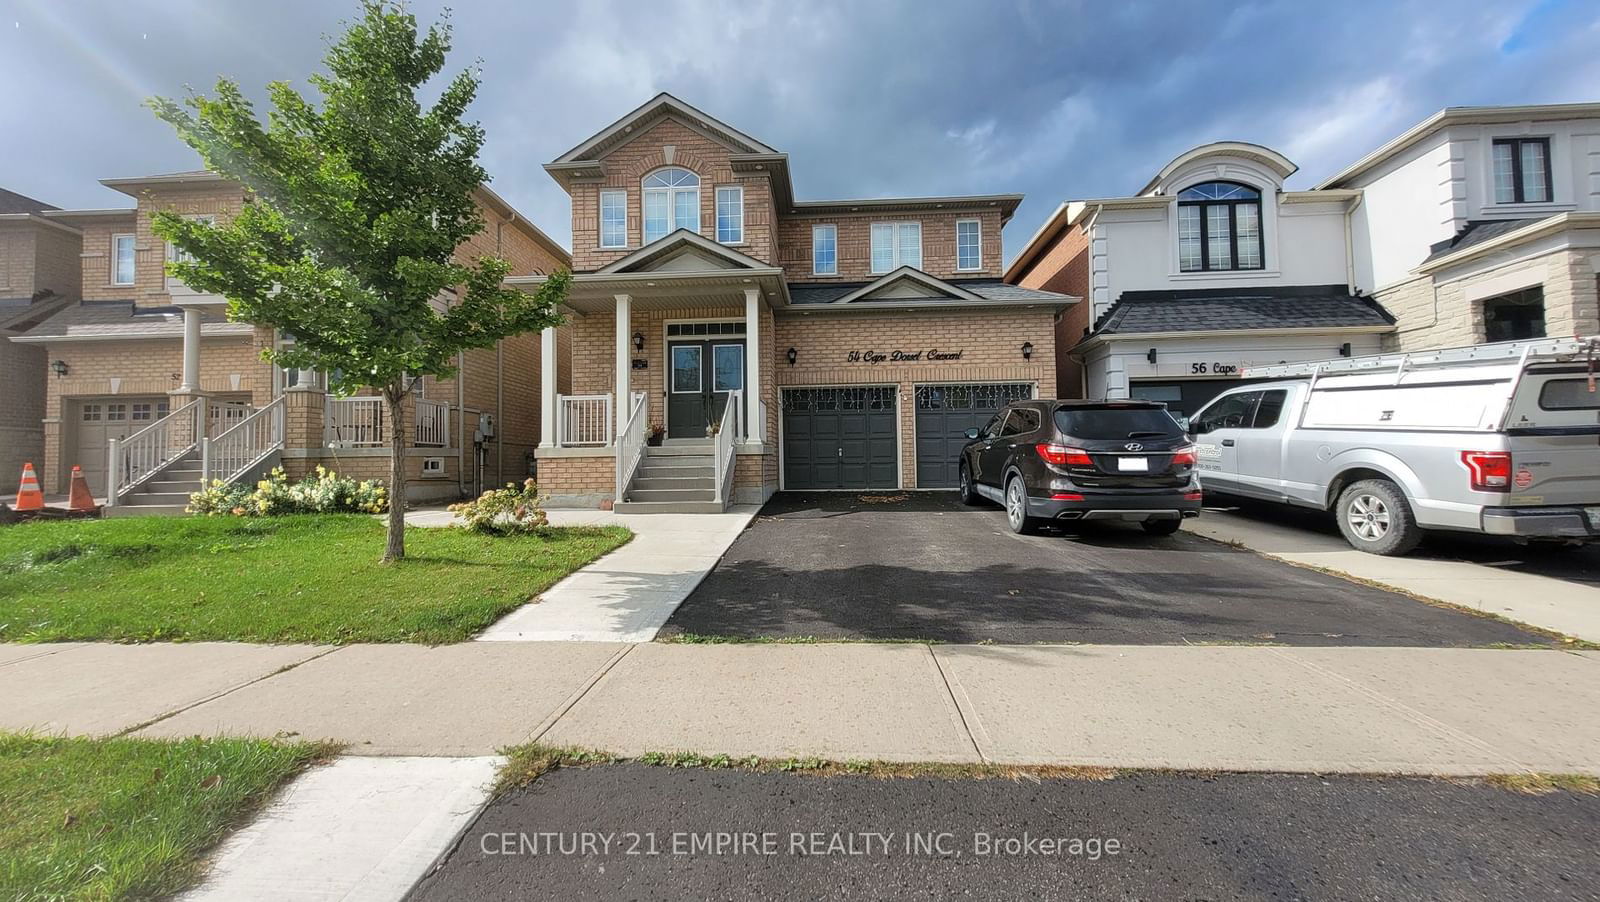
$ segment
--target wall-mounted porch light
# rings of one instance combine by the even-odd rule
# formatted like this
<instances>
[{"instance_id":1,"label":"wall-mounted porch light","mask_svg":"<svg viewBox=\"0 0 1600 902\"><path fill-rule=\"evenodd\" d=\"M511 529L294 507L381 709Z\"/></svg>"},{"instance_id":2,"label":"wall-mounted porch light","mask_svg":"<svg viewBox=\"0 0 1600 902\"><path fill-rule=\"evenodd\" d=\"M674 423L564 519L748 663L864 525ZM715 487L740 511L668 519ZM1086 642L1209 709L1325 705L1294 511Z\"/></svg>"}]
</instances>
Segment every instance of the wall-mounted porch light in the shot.
<instances>
[{"instance_id":1,"label":"wall-mounted porch light","mask_svg":"<svg viewBox=\"0 0 1600 902\"><path fill-rule=\"evenodd\" d=\"M64 360L58 359L49 364L51 371L59 378L66 377L69 371L69 366Z\"/></svg>"},{"instance_id":2,"label":"wall-mounted porch light","mask_svg":"<svg viewBox=\"0 0 1600 902\"><path fill-rule=\"evenodd\" d=\"M1149 364L1154 365L1156 364L1158 356L1157 348L1151 347L1147 353L1147 360Z\"/></svg>"},{"instance_id":3,"label":"wall-mounted porch light","mask_svg":"<svg viewBox=\"0 0 1600 902\"><path fill-rule=\"evenodd\" d=\"M1025 360L1031 360L1034 348L1033 344L1030 342L1025 342L1021 347L1022 356L1023 356Z\"/></svg>"},{"instance_id":4,"label":"wall-mounted porch light","mask_svg":"<svg viewBox=\"0 0 1600 902\"><path fill-rule=\"evenodd\" d=\"M789 365L794 366L797 360L798 353L796 348L791 346L787 349L786 356Z\"/></svg>"},{"instance_id":5,"label":"wall-mounted porch light","mask_svg":"<svg viewBox=\"0 0 1600 902\"><path fill-rule=\"evenodd\" d=\"M642 352L645 342L645 336L641 331L635 331L632 336L632 340L633 346L636 352Z\"/></svg>"}]
</instances>

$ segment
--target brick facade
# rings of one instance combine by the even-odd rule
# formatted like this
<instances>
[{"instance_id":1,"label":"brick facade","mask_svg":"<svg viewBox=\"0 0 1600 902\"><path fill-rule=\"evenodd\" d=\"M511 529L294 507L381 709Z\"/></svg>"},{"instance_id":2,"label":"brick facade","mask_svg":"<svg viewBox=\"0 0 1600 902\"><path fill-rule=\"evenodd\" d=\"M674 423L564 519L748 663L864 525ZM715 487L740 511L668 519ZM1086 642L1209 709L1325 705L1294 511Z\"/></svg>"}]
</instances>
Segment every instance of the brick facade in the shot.
<instances>
[{"instance_id":1,"label":"brick facade","mask_svg":"<svg viewBox=\"0 0 1600 902\"><path fill-rule=\"evenodd\" d=\"M872 223L921 222L922 239L922 271L944 279L999 277L1002 269L1001 214L994 210L896 213L840 213L782 217L779 227L779 257L777 261L793 281L818 282L871 281L884 273L872 273L870 232ZM968 271L958 270L956 263L956 221L974 219L980 222L981 269ZM837 275L827 276L813 274L812 244L813 226L831 223L836 228Z\"/></svg>"},{"instance_id":2,"label":"brick facade","mask_svg":"<svg viewBox=\"0 0 1600 902\"><path fill-rule=\"evenodd\" d=\"M1085 299L1090 296L1089 273L1089 239L1081 222L1069 227L1049 249L1029 264L1016 280L1016 284L1026 288L1058 292ZM1088 332L1092 325L1090 306L1087 302L1081 302L1066 309L1057 322L1055 332L1055 360L1059 397L1069 399L1082 398L1087 387L1083 363L1069 357L1071 350Z\"/></svg>"},{"instance_id":3,"label":"brick facade","mask_svg":"<svg viewBox=\"0 0 1600 902\"><path fill-rule=\"evenodd\" d=\"M1545 334L1552 337L1600 334L1600 279L1590 256L1578 251L1560 250L1525 259L1471 271L1465 275L1448 271L1430 275L1422 275L1379 292L1375 299L1397 317L1398 332L1385 337L1386 349L1406 351L1466 345L1485 341L1484 300L1525 288L1540 286L1544 295Z\"/></svg>"},{"instance_id":4,"label":"brick facade","mask_svg":"<svg viewBox=\"0 0 1600 902\"><path fill-rule=\"evenodd\" d=\"M57 308L63 298L75 303L81 292L79 265L81 237L78 231L33 218L0 222L0 298L8 302L0 317L10 327L0 327L0 378L4 379L6 391L0 397L0 481L19 477L23 463L33 463L42 480L49 469L45 454L45 415L49 357L45 348L11 342L10 337L26 331Z\"/></svg>"}]
</instances>

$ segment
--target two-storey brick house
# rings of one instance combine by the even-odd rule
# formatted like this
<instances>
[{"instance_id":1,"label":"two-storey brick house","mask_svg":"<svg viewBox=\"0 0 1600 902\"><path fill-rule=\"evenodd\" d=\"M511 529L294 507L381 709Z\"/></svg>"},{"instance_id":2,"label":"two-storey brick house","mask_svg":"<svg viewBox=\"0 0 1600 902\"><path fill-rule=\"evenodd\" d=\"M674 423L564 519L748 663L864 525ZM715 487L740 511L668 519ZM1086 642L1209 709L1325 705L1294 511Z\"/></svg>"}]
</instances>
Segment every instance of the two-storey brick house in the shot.
<instances>
[{"instance_id":1,"label":"two-storey brick house","mask_svg":"<svg viewBox=\"0 0 1600 902\"><path fill-rule=\"evenodd\" d=\"M717 510L730 501L759 502L779 489L950 487L962 432L1014 397L1054 396L1054 320L1076 298L1003 284L1000 232L1020 202L1020 195L804 201L794 197L787 155L667 94L662 93L545 166L571 197L574 277L567 303L573 358L570 393L558 391L549 370L556 331L547 330L540 483L556 505L591 506L617 501L628 510ZM664 445L644 447L652 427L660 427ZM536 276L509 280L532 289L543 280Z\"/></svg>"},{"instance_id":2,"label":"two-storey brick house","mask_svg":"<svg viewBox=\"0 0 1600 902\"><path fill-rule=\"evenodd\" d=\"M151 231L152 216L159 210L225 221L247 201L244 188L211 172L197 171L137 178L106 179L102 183L135 199L134 207L96 210L47 211L41 216L81 236L81 302L76 301L11 341L46 350L53 373L42 388L46 488L62 489L71 466L82 466L95 493L130 508L180 509L203 468L205 475L227 477L245 461L281 465L294 478L322 465L351 476L388 480L387 415L376 397L334 397L316 373L280 370L262 359L261 351L289 338L270 329L227 320L225 298L195 292L164 271L176 251ZM539 341L529 333L462 355L456 379L425 378L407 404L407 496L415 500L452 499L529 474L539 435ZM470 256L493 254L509 259L518 274L548 273L569 265L568 253L494 193L483 187L477 197L486 228L457 251ZM214 461L195 462L201 449L219 442ZM492 435L478 436L483 415L493 418ZM173 448L192 448L186 460L170 461Z\"/></svg>"}]
</instances>

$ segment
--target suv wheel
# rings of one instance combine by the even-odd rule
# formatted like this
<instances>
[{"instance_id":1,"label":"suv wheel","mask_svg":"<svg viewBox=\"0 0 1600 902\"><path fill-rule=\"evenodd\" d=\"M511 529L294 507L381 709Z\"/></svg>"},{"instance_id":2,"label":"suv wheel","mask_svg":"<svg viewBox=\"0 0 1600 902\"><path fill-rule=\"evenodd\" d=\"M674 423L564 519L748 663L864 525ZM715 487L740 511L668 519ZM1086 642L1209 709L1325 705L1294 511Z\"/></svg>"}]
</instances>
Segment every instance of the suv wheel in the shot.
<instances>
[{"instance_id":1,"label":"suv wheel","mask_svg":"<svg viewBox=\"0 0 1600 902\"><path fill-rule=\"evenodd\" d=\"M1423 531L1417 524L1409 504L1400 488L1391 481L1382 478L1357 481L1341 493L1335 510L1340 530L1351 545L1359 550L1385 556L1403 555L1414 549L1422 539Z\"/></svg>"},{"instance_id":2,"label":"suv wheel","mask_svg":"<svg viewBox=\"0 0 1600 902\"><path fill-rule=\"evenodd\" d=\"M962 463L959 467L958 489L960 502L965 505L976 505L979 501L979 497L975 490L970 472L966 464Z\"/></svg>"},{"instance_id":3,"label":"suv wheel","mask_svg":"<svg viewBox=\"0 0 1600 902\"><path fill-rule=\"evenodd\" d=\"M1015 534L1029 534L1035 531L1036 525L1034 519L1027 515L1027 500L1025 484L1020 476L1012 476L1007 482L1004 496L1006 513L1009 526Z\"/></svg>"}]
</instances>

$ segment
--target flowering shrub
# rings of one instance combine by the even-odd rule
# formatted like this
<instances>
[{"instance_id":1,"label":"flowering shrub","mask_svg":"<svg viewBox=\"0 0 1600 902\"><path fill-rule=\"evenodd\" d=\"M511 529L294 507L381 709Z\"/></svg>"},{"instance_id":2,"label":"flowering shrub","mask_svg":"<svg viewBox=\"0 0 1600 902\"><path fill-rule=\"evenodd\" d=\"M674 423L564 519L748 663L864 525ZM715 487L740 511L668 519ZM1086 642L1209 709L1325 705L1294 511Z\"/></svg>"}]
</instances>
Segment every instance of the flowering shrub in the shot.
<instances>
[{"instance_id":1,"label":"flowering shrub","mask_svg":"<svg viewBox=\"0 0 1600 902\"><path fill-rule=\"evenodd\" d=\"M191 513L204 515L265 516L301 513L380 513L387 510L387 493L383 486L371 480L359 481L338 475L318 465L315 473L295 483L289 483L283 468L274 468L267 478L251 487L243 484L224 485L219 479L203 490L192 494L187 510Z\"/></svg>"},{"instance_id":2,"label":"flowering shrub","mask_svg":"<svg viewBox=\"0 0 1600 902\"><path fill-rule=\"evenodd\" d=\"M490 490L475 500L452 505L448 508L465 520L464 528L477 532L496 535L525 534L546 526L548 521L535 480L529 478L519 488L513 483L508 483L505 489Z\"/></svg>"}]
</instances>

